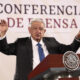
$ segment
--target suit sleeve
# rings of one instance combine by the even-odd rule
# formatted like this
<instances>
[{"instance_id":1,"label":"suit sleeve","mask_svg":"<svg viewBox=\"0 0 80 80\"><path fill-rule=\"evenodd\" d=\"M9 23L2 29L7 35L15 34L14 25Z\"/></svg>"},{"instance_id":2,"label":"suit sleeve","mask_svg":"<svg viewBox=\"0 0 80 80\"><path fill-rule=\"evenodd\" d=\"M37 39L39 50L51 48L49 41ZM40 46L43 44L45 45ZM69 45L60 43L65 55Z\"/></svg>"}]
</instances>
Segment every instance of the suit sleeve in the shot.
<instances>
[{"instance_id":1,"label":"suit sleeve","mask_svg":"<svg viewBox=\"0 0 80 80\"><path fill-rule=\"evenodd\" d=\"M8 45L7 41L5 37L4 39L0 40L0 52L1 52L7 55L16 55L16 53L17 41L13 43L9 44Z\"/></svg>"},{"instance_id":2,"label":"suit sleeve","mask_svg":"<svg viewBox=\"0 0 80 80\"><path fill-rule=\"evenodd\" d=\"M61 44L59 43L58 49L60 53L65 53L67 51L72 51L76 52L80 46L80 42L75 39L74 39L72 43L69 45Z\"/></svg>"}]
</instances>

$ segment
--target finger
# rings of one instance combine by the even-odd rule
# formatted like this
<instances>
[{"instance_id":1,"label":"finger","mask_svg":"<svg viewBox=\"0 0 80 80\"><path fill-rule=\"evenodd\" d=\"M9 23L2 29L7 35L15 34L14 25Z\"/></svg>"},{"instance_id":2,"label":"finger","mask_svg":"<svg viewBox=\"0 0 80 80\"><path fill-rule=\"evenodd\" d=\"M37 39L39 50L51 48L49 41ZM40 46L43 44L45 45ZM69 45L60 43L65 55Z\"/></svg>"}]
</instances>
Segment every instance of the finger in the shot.
<instances>
[{"instance_id":1,"label":"finger","mask_svg":"<svg viewBox=\"0 0 80 80\"><path fill-rule=\"evenodd\" d=\"M2 26L2 21L3 21L1 18L1 24Z\"/></svg>"},{"instance_id":2,"label":"finger","mask_svg":"<svg viewBox=\"0 0 80 80\"><path fill-rule=\"evenodd\" d=\"M1 35L1 30L0 33Z\"/></svg>"},{"instance_id":3,"label":"finger","mask_svg":"<svg viewBox=\"0 0 80 80\"><path fill-rule=\"evenodd\" d=\"M1 23L1 18L0 20L0 25Z\"/></svg>"},{"instance_id":4,"label":"finger","mask_svg":"<svg viewBox=\"0 0 80 80\"><path fill-rule=\"evenodd\" d=\"M0 18L0 26L2 22L2 21Z\"/></svg>"},{"instance_id":5,"label":"finger","mask_svg":"<svg viewBox=\"0 0 80 80\"><path fill-rule=\"evenodd\" d=\"M7 22L5 20L1 20L1 25L3 26L7 26Z\"/></svg>"},{"instance_id":6,"label":"finger","mask_svg":"<svg viewBox=\"0 0 80 80\"><path fill-rule=\"evenodd\" d=\"M6 21L4 20L3 19L1 23L3 24L6 24Z\"/></svg>"},{"instance_id":7,"label":"finger","mask_svg":"<svg viewBox=\"0 0 80 80\"><path fill-rule=\"evenodd\" d=\"M80 33L80 29L78 33L79 35Z\"/></svg>"}]
</instances>

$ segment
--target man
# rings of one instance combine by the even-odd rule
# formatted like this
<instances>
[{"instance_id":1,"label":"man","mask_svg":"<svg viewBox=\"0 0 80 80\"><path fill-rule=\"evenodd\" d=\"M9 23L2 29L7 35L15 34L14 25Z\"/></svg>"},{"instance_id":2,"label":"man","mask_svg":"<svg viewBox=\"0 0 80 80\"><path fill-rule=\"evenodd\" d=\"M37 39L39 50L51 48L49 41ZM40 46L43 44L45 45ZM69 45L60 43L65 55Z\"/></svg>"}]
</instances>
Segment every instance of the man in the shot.
<instances>
[{"instance_id":1,"label":"man","mask_svg":"<svg viewBox=\"0 0 80 80\"><path fill-rule=\"evenodd\" d=\"M4 54L11 55L16 55L17 60L16 65L16 69L15 80L27 80L27 77L30 72L40 63L38 51L37 48L38 50L38 45L37 45L38 43L41 44L42 49L43 47L44 52L44 56L48 56L47 55L52 53L52 54L56 53L58 54L62 54L67 51L72 51L76 52L80 45L79 38L80 40L80 31L77 35L73 41L70 45L67 45L61 44L54 39L56 38L52 38L44 37L44 33L46 32L45 27L45 25L43 21L41 20L35 20L31 22L31 26L28 29L31 35L31 37L28 37L19 39L15 42L11 44L7 44L7 43L6 39L5 34L8 29L8 27L7 23L3 20L1 20L0 27L0 35L2 39L1 41L0 39L0 51L4 53Z\"/></svg>"}]
</instances>

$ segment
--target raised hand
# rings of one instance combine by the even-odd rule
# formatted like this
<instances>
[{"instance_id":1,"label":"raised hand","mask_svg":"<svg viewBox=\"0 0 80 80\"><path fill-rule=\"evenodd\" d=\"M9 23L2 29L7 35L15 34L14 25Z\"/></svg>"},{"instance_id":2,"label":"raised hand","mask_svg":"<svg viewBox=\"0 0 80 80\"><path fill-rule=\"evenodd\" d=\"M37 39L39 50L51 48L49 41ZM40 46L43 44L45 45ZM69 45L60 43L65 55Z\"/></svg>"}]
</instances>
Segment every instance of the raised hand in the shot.
<instances>
[{"instance_id":1,"label":"raised hand","mask_svg":"<svg viewBox=\"0 0 80 80\"><path fill-rule=\"evenodd\" d=\"M80 30L76 36L77 39L80 39Z\"/></svg>"},{"instance_id":2,"label":"raised hand","mask_svg":"<svg viewBox=\"0 0 80 80\"><path fill-rule=\"evenodd\" d=\"M8 29L8 25L6 21L4 20L0 20L0 37L3 37L6 33Z\"/></svg>"}]
</instances>

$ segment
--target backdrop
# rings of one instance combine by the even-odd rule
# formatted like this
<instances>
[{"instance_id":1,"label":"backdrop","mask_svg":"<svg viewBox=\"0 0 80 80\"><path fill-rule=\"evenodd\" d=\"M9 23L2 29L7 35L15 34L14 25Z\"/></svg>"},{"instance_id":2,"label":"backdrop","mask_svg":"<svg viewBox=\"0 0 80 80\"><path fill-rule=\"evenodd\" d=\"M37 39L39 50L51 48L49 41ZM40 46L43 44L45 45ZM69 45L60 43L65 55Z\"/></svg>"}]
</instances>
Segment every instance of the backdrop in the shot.
<instances>
[{"instance_id":1,"label":"backdrop","mask_svg":"<svg viewBox=\"0 0 80 80\"><path fill-rule=\"evenodd\" d=\"M80 28L80 0L5 0L7 1L3 0L0 0L0 19L5 19L8 23L9 29L6 35L7 37L8 43L10 43L14 42L17 38L30 36L28 31L28 27L30 22L33 18L39 18L43 19L44 23L45 21L46 26L46 30L47 30L45 34L45 36L50 37L54 37L61 43L66 44L70 44L73 40L78 32L79 32ZM0 80L13 80L14 75L15 71L16 57L14 56L8 56L1 53L0 54ZM77 52L78 53L80 52L80 48Z\"/></svg>"}]
</instances>

